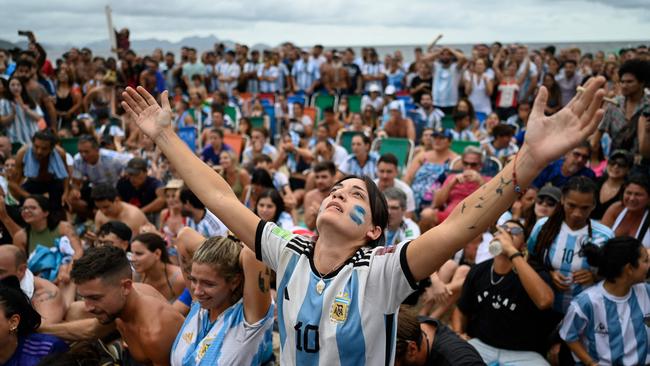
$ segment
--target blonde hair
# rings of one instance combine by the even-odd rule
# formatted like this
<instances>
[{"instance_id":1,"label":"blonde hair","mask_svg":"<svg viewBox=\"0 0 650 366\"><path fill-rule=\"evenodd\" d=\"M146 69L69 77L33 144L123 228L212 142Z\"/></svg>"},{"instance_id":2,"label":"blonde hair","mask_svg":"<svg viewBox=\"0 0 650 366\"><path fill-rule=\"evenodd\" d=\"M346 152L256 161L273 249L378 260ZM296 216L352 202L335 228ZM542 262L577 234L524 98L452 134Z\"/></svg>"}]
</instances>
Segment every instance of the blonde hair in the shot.
<instances>
[{"instance_id":1,"label":"blonde hair","mask_svg":"<svg viewBox=\"0 0 650 366\"><path fill-rule=\"evenodd\" d=\"M243 271L239 259L242 247L240 242L227 237L216 236L206 239L196 251L193 256L193 263L200 264L205 264L213 268L228 284L240 278L240 286L233 292L233 298L235 301L242 297L244 280L243 275Z\"/></svg>"}]
</instances>

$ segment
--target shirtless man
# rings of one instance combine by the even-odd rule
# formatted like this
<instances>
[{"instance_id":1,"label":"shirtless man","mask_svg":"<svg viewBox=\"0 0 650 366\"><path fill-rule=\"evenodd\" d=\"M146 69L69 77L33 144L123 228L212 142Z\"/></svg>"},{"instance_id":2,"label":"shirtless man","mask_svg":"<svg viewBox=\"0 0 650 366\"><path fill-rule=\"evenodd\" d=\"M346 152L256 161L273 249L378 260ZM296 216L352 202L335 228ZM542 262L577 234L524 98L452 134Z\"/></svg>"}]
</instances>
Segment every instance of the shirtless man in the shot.
<instances>
[{"instance_id":1,"label":"shirtless man","mask_svg":"<svg viewBox=\"0 0 650 366\"><path fill-rule=\"evenodd\" d=\"M107 184L100 184L92 188L91 196L98 210L95 216L95 227L99 228L107 222L113 220L122 222L128 225L133 233L139 233L142 226L150 224L143 212L138 208L130 204L121 201L117 198L118 193L115 187Z\"/></svg>"},{"instance_id":2,"label":"shirtless man","mask_svg":"<svg viewBox=\"0 0 650 366\"><path fill-rule=\"evenodd\" d=\"M162 298L144 291L133 283L131 266L123 250L112 246L104 246L96 248L90 248L81 259L75 261L71 275L77 286L79 295L84 298L85 310L93 315L95 319L86 319L40 328L41 332L55 334L67 340L92 339L101 334L106 334L116 328L124 341L128 346L128 357L144 365L169 365L171 347L183 322L183 316Z\"/></svg>"},{"instance_id":3,"label":"shirtless man","mask_svg":"<svg viewBox=\"0 0 650 366\"><path fill-rule=\"evenodd\" d=\"M42 278L34 276L27 268L27 259L24 252L19 248L13 245L2 245L0 248L0 279L10 276L15 276L21 281L21 288L25 294L29 297L35 309L42 317L42 324L54 324L62 321L66 312L63 296L56 285Z\"/></svg>"},{"instance_id":4,"label":"shirtless man","mask_svg":"<svg viewBox=\"0 0 650 366\"><path fill-rule=\"evenodd\" d=\"M334 178L336 175L336 167L332 161L323 161L315 165L313 169L314 173L315 188L305 194L303 206L305 210L304 217L305 224L310 230L314 230L316 226L316 218L322 202L324 198L328 195L334 183Z\"/></svg>"}]
</instances>

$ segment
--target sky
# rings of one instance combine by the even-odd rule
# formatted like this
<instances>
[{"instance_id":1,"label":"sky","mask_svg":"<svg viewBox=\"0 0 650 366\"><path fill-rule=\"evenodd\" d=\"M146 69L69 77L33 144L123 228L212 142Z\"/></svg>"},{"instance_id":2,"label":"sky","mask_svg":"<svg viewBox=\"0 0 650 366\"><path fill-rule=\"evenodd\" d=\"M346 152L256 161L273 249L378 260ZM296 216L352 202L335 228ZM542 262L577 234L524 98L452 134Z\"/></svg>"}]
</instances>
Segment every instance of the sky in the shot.
<instances>
[{"instance_id":1,"label":"sky","mask_svg":"<svg viewBox=\"0 0 650 366\"><path fill-rule=\"evenodd\" d=\"M533 42L646 40L650 38L650 0L375 0L329 0L325 1L303 0L165 0L149 1L117 0L108 2L112 8L114 27L128 27L131 31L131 39L163 39L176 42L185 37L214 35L220 39L250 44L262 43L274 46L285 41L291 41L299 45L323 44L327 46L423 44L428 43L440 32L444 35L441 43L467 43L499 41L506 42ZM79 45L108 38L104 7L107 1L87 0L0 0L3 15L0 24L0 38L14 42L22 39L17 34L18 29L32 29L42 43Z\"/></svg>"}]
</instances>

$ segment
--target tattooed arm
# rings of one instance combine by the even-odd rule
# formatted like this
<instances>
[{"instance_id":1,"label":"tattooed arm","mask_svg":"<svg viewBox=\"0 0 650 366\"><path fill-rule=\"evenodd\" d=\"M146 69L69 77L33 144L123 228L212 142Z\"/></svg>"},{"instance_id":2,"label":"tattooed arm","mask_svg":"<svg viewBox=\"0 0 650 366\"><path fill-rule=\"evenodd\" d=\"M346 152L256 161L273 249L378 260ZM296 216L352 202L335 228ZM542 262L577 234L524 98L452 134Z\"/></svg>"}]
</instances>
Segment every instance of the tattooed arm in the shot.
<instances>
[{"instance_id":1,"label":"tattooed arm","mask_svg":"<svg viewBox=\"0 0 650 366\"><path fill-rule=\"evenodd\" d=\"M48 281L39 278L35 278L35 292L32 298L32 303L35 309L42 317L42 324L53 324L61 322L63 320L66 311L62 295L57 286Z\"/></svg>"},{"instance_id":2,"label":"tattooed arm","mask_svg":"<svg viewBox=\"0 0 650 366\"><path fill-rule=\"evenodd\" d=\"M271 271L263 263L256 260L254 252L243 246L240 256L240 260L244 273L244 286L243 293L244 317L249 324L254 324L264 317L267 313L271 304L270 283Z\"/></svg>"},{"instance_id":3,"label":"tattooed arm","mask_svg":"<svg viewBox=\"0 0 650 366\"><path fill-rule=\"evenodd\" d=\"M601 88L604 83L604 78L593 78L587 83L585 92L578 93L571 102L559 112L549 117L544 116L544 108L546 104L548 93L545 88L541 88L530 116L525 142L516 159L505 167L499 174L463 201L442 224L431 229L412 242L408 248L406 256L409 268L415 280L422 280L436 270L457 251L495 222L501 213L508 209L518 196L513 183L513 175L515 171L518 185L524 190L545 166L587 138L596 128L603 114L601 105L604 92Z\"/></svg>"}]
</instances>

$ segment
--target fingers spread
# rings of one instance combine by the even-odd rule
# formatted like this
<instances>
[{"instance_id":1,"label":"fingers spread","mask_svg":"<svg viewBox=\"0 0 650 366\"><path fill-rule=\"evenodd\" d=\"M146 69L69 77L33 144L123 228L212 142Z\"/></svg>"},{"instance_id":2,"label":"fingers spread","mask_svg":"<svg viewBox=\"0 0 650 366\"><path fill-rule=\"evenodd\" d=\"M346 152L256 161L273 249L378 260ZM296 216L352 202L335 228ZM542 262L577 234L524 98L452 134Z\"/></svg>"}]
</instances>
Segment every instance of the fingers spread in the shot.
<instances>
[{"instance_id":1,"label":"fingers spread","mask_svg":"<svg viewBox=\"0 0 650 366\"><path fill-rule=\"evenodd\" d=\"M122 94L124 101L136 115L139 115L142 111L142 109L138 104L132 97L131 94L125 91Z\"/></svg>"},{"instance_id":2,"label":"fingers spread","mask_svg":"<svg viewBox=\"0 0 650 366\"><path fill-rule=\"evenodd\" d=\"M160 97L161 99L161 105L164 110L171 110L171 107L169 102L168 91L166 90L162 92Z\"/></svg>"},{"instance_id":3,"label":"fingers spread","mask_svg":"<svg viewBox=\"0 0 650 366\"><path fill-rule=\"evenodd\" d=\"M137 90L142 97L144 98L148 105L158 105L158 104L155 99L144 87L138 85Z\"/></svg>"},{"instance_id":4,"label":"fingers spread","mask_svg":"<svg viewBox=\"0 0 650 366\"><path fill-rule=\"evenodd\" d=\"M581 118L581 121L583 124L592 123L593 117L597 110L601 108L602 103L605 93L604 89L598 89L595 94L584 114Z\"/></svg>"},{"instance_id":5,"label":"fingers spread","mask_svg":"<svg viewBox=\"0 0 650 366\"><path fill-rule=\"evenodd\" d=\"M598 77L589 79L584 87L584 91L578 94L572 99L576 99L576 103L572 103L572 109L575 114L581 117L585 110L590 106L593 99L597 91L601 88L605 81L604 77Z\"/></svg>"},{"instance_id":6,"label":"fingers spread","mask_svg":"<svg viewBox=\"0 0 650 366\"><path fill-rule=\"evenodd\" d=\"M137 119L137 115L133 110L129 104L127 102L123 101L121 104L125 111L129 119L130 119L135 121Z\"/></svg>"},{"instance_id":7,"label":"fingers spread","mask_svg":"<svg viewBox=\"0 0 650 366\"><path fill-rule=\"evenodd\" d=\"M140 109L140 110L144 110L149 106L147 102L144 99L135 89L128 87L127 87L126 91L127 91L129 95L133 100L133 101L139 105Z\"/></svg>"}]
</instances>

